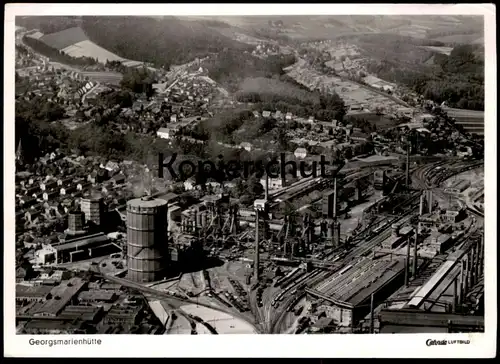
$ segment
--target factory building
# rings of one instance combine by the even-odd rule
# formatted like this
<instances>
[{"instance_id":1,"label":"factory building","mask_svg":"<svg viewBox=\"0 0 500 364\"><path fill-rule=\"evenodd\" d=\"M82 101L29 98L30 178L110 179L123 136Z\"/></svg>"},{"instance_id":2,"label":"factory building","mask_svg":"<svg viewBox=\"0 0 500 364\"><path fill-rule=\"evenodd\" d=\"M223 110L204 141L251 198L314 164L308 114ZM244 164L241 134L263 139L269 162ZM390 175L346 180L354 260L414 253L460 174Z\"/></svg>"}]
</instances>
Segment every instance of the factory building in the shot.
<instances>
[{"instance_id":1,"label":"factory building","mask_svg":"<svg viewBox=\"0 0 500 364\"><path fill-rule=\"evenodd\" d=\"M114 248L119 249L111 243L106 235L102 233L99 233L66 240L62 243L52 246L55 251L55 261L58 263L72 262L83 259L88 259L97 256L101 256L108 253L107 249L103 252L103 248Z\"/></svg>"},{"instance_id":2,"label":"factory building","mask_svg":"<svg viewBox=\"0 0 500 364\"><path fill-rule=\"evenodd\" d=\"M373 293L375 302L381 302L396 290L402 284L404 277L404 268L405 264L404 259L380 259L374 260L367 258L362 258L357 262L335 273L323 282L312 288L306 288L306 292L309 300L321 299L329 303L329 308L326 309L326 316L333 319L338 326L353 327L369 313L371 296Z\"/></svg>"},{"instance_id":3,"label":"factory building","mask_svg":"<svg viewBox=\"0 0 500 364\"><path fill-rule=\"evenodd\" d=\"M443 333L476 332L484 332L484 316L467 316L449 313L443 313L429 312L418 310L398 310L384 309L378 314L379 328L379 333L409 333L413 334L418 333Z\"/></svg>"},{"instance_id":4,"label":"factory building","mask_svg":"<svg viewBox=\"0 0 500 364\"><path fill-rule=\"evenodd\" d=\"M382 243L382 247L386 249L395 249L406 241L413 235L414 229L410 226L406 226L402 228L398 225L393 225L392 228L393 229L392 236L387 239Z\"/></svg>"},{"instance_id":5,"label":"factory building","mask_svg":"<svg viewBox=\"0 0 500 364\"><path fill-rule=\"evenodd\" d=\"M128 271L128 278L138 282L150 282L160 280L165 277L167 265L169 258L167 237L168 223L168 206L167 201L146 196L142 198L130 200L127 204L127 249Z\"/></svg>"},{"instance_id":6,"label":"factory building","mask_svg":"<svg viewBox=\"0 0 500 364\"><path fill-rule=\"evenodd\" d=\"M446 192L451 194L455 194L455 195L463 193L466 190L471 186L471 182L467 180L461 180L456 183L455 183L451 186L446 188L445 191Z\"/></svg>"}]
</instances>

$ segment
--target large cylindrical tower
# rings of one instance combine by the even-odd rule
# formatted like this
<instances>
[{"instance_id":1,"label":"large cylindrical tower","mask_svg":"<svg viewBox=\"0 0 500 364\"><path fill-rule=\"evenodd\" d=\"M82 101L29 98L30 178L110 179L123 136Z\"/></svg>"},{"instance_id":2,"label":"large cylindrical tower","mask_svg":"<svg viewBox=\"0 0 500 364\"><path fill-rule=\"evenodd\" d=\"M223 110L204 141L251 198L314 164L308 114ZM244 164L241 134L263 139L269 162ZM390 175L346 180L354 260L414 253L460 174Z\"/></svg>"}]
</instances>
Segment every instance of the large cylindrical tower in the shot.
<instances>
[{"instance_id":1,"label":"large cylindrical tower","mask_svg":"<svg viewBox=\"0 0 500 364\"><path fill-rule=\"evenodd\" d=\"M128 201L127 206L127 242L128 278L138 282L150 282L160 280L164 278L169 256L167 239L168 219L168 201L146 197Z\"/></svg>"}]
</instances>

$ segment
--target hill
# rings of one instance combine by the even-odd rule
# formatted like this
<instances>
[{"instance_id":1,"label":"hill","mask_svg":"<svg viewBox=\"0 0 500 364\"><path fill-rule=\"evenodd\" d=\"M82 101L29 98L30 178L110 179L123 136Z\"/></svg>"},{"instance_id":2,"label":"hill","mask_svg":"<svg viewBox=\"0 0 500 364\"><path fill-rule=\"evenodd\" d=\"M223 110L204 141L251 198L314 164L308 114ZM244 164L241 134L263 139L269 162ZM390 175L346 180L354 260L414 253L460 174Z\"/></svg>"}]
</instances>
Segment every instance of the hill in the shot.
<instances>
[{"instance_id":1,"label":"hill","mask_svg":"<svg viewBox=\"0 0 500 364\"><path fill-rule=\"evenodd\" d=\"M47 45L58 50L61 50L76 43L88 40L88 38L80 27L73 27L61 31L45 35L40 38L40 40Z\"/></svg>"},{"instance_id":2,"label":"hill","mask_svg":"<svg viewBox=\"0 0 500 364\"><path fill-rule=\"evenodd\" d=\"M24 17L16 18L16 25L25 27L29 29L39 29L44 35L41 41L52 48L66 52L74 52L76 56L83 55L99 59L128 59L152 63L158 66L169 66L173 64L181 64L191 61L197 57L201 58L212 53L219 52L227 48L243 50L249 49L249 46L226 37L216 30L213 26L222 27L222 23L181 19L172 17L94 16L77 17L63 16L51 16L47 17Z\"/></svg>"},{"instance_id":3,"label":"hill","mask_svg":"<svg viewBox=\"0 0 500 364\"><path fill-rule=\"evenodd\" d=\"M245 50L248 46L228 38L205 24L171 17L164 17L160 19L154 19L143 17L84 17L82 27L90 40L102 47L124 58L138 60L152 63L159 67L185 63L191 61L197 57L201 58L213 53L219 52L227 48Z\"/></svg>"}]
</instances>

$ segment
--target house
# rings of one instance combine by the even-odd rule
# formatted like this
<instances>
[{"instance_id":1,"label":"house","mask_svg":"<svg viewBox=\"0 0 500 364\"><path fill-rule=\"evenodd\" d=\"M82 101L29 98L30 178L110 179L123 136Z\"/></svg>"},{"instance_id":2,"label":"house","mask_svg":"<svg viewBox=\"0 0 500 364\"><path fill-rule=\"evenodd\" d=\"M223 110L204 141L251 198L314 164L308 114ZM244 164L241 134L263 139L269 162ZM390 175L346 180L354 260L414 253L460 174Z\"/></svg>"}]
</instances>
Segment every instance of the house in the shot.
<instances>
[{"instance_id":1,"label":"house","mask_svg":"<svg viewBox=\"0 0 500 364\"><path fill-rule=\"evenodd\" d=\"M103 168L108 171L113 173L114 172L118 172L120 168L118 163L112 161L108 161L108 163L104 166L102 166L102 163L100 167Z\"/></svg>"},{"instance_id":2,"label":"house","mask_svg":"<svg viewBox=\"0 0 500 364\"><path fill-rule=\"evenodd\" d=\"M283 182L284 182L282 178L268 178L268 186L270 190L274 190L283 188ZM266 178L262 178L260 181L261 185L265 188L266 184Z\"/></svg>"},{"instance_id":3,"label":"house","mask_svg":"<svg viewBox=\"0 0 500 364\"><path fill-rule=\"evenodd\" d=\"M251 143L247 142L242 142L241 144L240 142L240 147L244 149L249 152L251 151L253 147Z\"/></svg>"},{"instance_id":4,"label":"house","mask_svg":"<svg viewBox=\"0 0 500 364\"><path fill-rule=\"evenodd\" d=\"M281 111L279 110L277 110L274 115L274 118L278 120L278 119L282 119L283 115Z\"/></svg>"},{"instance_id":5,"label":"house","mask_svg":"<svg viewBox=\"0 0 500 364\"><path fill-rule=\"evenodd\" d=\"M291 112L287 112L285 118L287 121L293 120L292 119L293 116Z\"/></svg>"},{"instance_id":6,"label":"house","mask_svg":"<svg viewBox=\"0 0 500 364\"><path fill-rule=\"evenodd\" d=\"M259 118L260 117L260 113L257 111L253 111L253 113L254 117Z\"/></svg>"},{"instance_id":7,"label":"house","mask_svg":"<svg viewBox=\"0 0 500 364\"><path fill-rule=\"evenodd\" d=\"M307 155L307 150L304 148L297 148L294 153L295 157L299 159L304 159Z\"/></svg>"},{"instance_id":8,"label":"house","mask_svg":"<svg viewBox=\"0 0 500 364\"><path fill-rule=\"evenodd\" d=\"M271 112L266 110L265 109L262 113L262 116L265 118L269 118L271 116Z\"/></svg>"},{"instance_id":9,"label":"house","mask_svg":"<svg viewBox=\"0 0 500 364\"><path fill-rule=\"evenodd\" d=\"M126 179L124 175L120 173L112 177L112 181L114 186L120 185L124 183Z\"/></svg>"},{"instance_id":10,"label":"house","mask_svg":"<svg viewBox=\"0 0 500 364\"><path fill-rule=\"evenodd\" d=\"M177 128L160 128L157 132L157 136L164 139L172 139L175 135L177 131Z\"/></svg>"},{"instance_id":11,"label":"house","mask_svg":"<svg viewBox=\"0 0 500 364\"><path fill-rule=\"evenodd\" d=\"M183 183L185 190L188 191L195 189L196 185L196 181L193 177L189 178L185 181Z\"/></svg>"},{"instance_id":12,"label":"house","mask_svg":"<svg viewBox=\"0 0 500 364\"><path fill-rule=\"evenodd\" d=\"M315 120L314 116L309 116L308 121L308 122L312 124L312 122L313 124Z\"/></svg>"},{"instance_id":13,"label":"house","mask_svg":"<svg viewBox=\"0 0 500 364\"><path fill-rule=\"evenodd\" d=\"M177 122L178 118L177 120L177 116L178 115L174 114L170 116L170 122L174 122L173 123Z\"/></svg>"}]
</instances>

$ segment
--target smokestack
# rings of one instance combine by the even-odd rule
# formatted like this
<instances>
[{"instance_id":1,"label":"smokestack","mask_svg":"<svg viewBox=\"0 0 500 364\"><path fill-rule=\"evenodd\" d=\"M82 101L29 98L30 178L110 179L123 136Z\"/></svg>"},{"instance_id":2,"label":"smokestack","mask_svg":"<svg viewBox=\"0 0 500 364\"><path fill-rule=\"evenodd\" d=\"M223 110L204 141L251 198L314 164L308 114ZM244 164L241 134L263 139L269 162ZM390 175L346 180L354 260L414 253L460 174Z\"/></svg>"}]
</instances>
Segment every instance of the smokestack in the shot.
<instances>
[{"instance_id":1,"label":"smokestack","mask_svg":"<svg viewBox=\"0 0 500 364\"><path fill-rule=\"evenodd\" d=\"M423 194L420 197L419 214L421 216L423 215L424 211L424 200L425 198Z\"/></svg>"},{"instance_id":2,"label":"smokestack","mask_svg":"<svg viewBox=\"0 0 500 364\"><path fill-rule=\"evenodd\" d=\"M193 220L194 226L194 233L196 233L198 226L198 215L196 210L194 210L193 214L194 220L193 218L194 222Z\"/></svg>"},{"instance_id":3,"label":"smokestack","mask_svg":"<svg viewBox=\"0 0 500 364\"><path fill-rule=\"evenodd\" d=\"M475 271L475 258L476 260L475 254L476 256L475 249L476 251L475 246L472 246L471 250L470 269L470 275L471 287L473 287L474 286L476 282Z\"/></svg>"},{"instance_id":4,"label":"smokestack","mask_svg":"<svg viewBox=\"0 0 500 364\"><path fill-rule=\"evenodd\" d=\"M405 286L408 287L409 283L409 275L410 257L410 241L408 238L407 245L407 253L405 263Z\"/></svg>"},{"instance_id":5,"label":"smokestack","mask_svg":"<svg viewBox=\"0 0 500 364\"><path fill-rule=\"evenodd\" d=\"M463 299L465 300L465 296L467 295L469 286L469 278L468 269L469 271L468 264L468 254L465 255L464 268L464 295Z\"/></svg>"},{"instance_id":6,"label":"smokestack","mask_svg":"<svg viewBox=\"0 0 500 364\"><path fill-rule=\"evenodd\" d=\"M255 250L254 269L254 277L257 282L259 281L259 211L257 208L255 211L256 220L255 225Z\"/></svg>"},{"instance_id":7,"label":"smokestack","mask_svg":"<svg viewBox=\"0 0 500 364\"><path fill-rule=\"evenodd\" d=\"M429 213L432 213L433 207L433 201L432 201L433 199L432 190L429 190L428 193L428 205L429 203L428 209Z\"/></svg>"},{"instance_id":8,"label":"smokestack","mask_svg":"<svg viewBox=\"0 0 500 364\"><path fill-rule=\"evenodd\" d=\"M374 295L372 292L371 296L370 311L371 312L370 317L370 333L373 334L374 332Z\"/></svg>"},{"instance_id":9,"label":"smokestack","mask_svg":"<svg viewBox=\"0 0 500 364\"><path fill-rule=\"evenodd\" d=\"M233 211L232 209L233 215L233 233L235 236L238 232L239 223L238 218L238 210L236 206L233 206Z\"/></svg>"},{"instance_id":10,"label":"smokestack","mask_svg":"<svg viewBox=\"0 0 500 364\"><path fill-rule=\"evenodd\" d=\"M334 178L334 194L333 211L333 218L336 219L337 215L337 178Z\"/></svg>"},{"instance_id":11,"label":"smokestack","mask_svg":"<svg viewBox=\"0 0 500 364\"><path fill-rule=\"evenodd\" d=\"M473 261L472 256L472 249L467 255L468 260L467 263L467 270L468 284L468 288L469 290L472 289L473 285L472 272L472 265Z\"/></svg>"},{"instance_id":12,"label":"smokestack","mask_svg":"<svg viewBox=\"0 0 500 364\"><path fill-rule=\"evenodd\" d=\"M413 264L413 268L412 273L413 279L415 279L417 274L417 265L418 253L417 255L418 247L418 231L419 227L417 225L417 228L415 232L415 236L414 238L415 242L414 249Z\"/></svg>"},{"instance_id":13,"label":"smokestack","mask_svg":"<svg viewBox=\"0 0 500 364\"><path fill-rule=\"evenodd\" d=\"M410 143L408 138L407 148L406 163L406 187L409 188L410 186L409 170L410 158Z\"/></svg>"},{"instance_id":14,"label":"smokestack","mask_svg":"<svg viewBox=\"0 0 500 364\"><path fill-rule=\"evenodd\" d=\"M265 179L265 198L266 202L268 200L269 190L269 178L266 172Z\"/></svg>"},{"instance_id":15,"label":"smokestack","mask_svg":"<svg viewBox=\"0 0 500 364\"><path fill-rule=\"evenodd\" d=\"M335 242L334 238L335 230L333 222L334 221L330 222L329 223L327 229L327 238L331 245L335 247Z\"/></svg>"},{"instance_id":16,"label":"smokestack","mask_svg":"<svg viewBox=\"0 0 500 364\"><path fill-rule=\"evenodd\" d=\"M454 313L456 313L457 303L457 279L456 277L453 281L453 294L452 311Z\"/></svg>"},{"instance_id":17,"label":"smokestack","mask_svg":"<svg viewBox=\"0 0 500 364\"><path fill-rule=\"evenodd\" d=\"M339 222L337 221L334 222L335 226L335 235L336 245L337 247L341 245L340 234L340 227L341 227Z\"/></svg>"},{"instance_id":18,"label":"smokestack","mask_svg":"<svg viewBox=\"0 0 500 364\"><path fill-rule=\"evenodd\" d=\"M458 277L459 277L458 294L458 305L459 307L462 305L463 301L463 296L464 290L463 286L464 282L463 276L464 270L464 263L465 262L461 261L460 273Z\"/></svg>"},{"instance_id":19,"label":"smokestack","mask_svg":"<svg viewBox=\"0 0 500 364\"><path fill-rule=\"evenodd\" d=\"M475 268L476 266L476 277L478 282L481 276L481 259L483 246L482 245L483 237L481 237L481 238L478 242L477 248L476 261Z\"/></svg>"}]
</instances>

